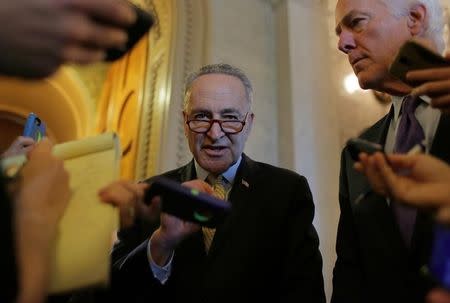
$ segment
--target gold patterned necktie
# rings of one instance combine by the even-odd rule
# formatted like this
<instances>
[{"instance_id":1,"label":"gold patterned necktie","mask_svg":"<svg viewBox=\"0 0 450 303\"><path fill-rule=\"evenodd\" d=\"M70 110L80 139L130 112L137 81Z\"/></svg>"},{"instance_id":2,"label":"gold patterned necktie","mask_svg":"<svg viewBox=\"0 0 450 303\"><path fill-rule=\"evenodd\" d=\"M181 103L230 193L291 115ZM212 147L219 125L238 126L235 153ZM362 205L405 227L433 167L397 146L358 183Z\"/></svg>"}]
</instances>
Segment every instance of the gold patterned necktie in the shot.
<instances>
[{"instance_id":1,"label":"gold patterned necktie","mask_svg":"<svg viewBox=\"0 0 450 303\"><path fill-rule=\"evenodd\" d=\"M220 199L225 200L226 198L225 180L222 175L220 175L212 182L212 186L214 191L214 196ZM215 234L215 228L210 228L204 227L202 228L204 239L205 249L207 253L208 253ZM210 180L214 177L208 177L208 180Z\"/></svg>"}]
</instances>

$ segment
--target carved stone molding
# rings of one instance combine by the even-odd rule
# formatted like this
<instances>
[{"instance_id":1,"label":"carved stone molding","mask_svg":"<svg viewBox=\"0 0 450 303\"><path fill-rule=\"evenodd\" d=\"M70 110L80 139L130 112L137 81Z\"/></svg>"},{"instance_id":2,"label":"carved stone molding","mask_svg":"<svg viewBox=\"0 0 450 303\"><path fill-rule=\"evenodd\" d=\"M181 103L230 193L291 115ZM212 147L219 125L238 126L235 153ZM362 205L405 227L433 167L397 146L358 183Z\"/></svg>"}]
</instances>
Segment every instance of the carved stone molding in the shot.
<instances>
[{"instance_id":1,"label":"carved stone molding","mask_svg":"<svg viewBox=\"0 0 450 303\"><path fill-rule=\"evenodd\" d=\"M167 109L167 105L170 101L170 91L171 73L170 69L171 53L171 49L173 48L174 28L176 13L175 1L167 0L147 0L143 2L144 8L153 12L156 22L150 33L148 43L148 56L143 95L143 100L140 117L139 125L138 150L136 158L135 175L137 179L143 179L149 176L153 175L157 172L161 149L160 148L162 139L163 118Z\"/></svg>"}]
</instances>

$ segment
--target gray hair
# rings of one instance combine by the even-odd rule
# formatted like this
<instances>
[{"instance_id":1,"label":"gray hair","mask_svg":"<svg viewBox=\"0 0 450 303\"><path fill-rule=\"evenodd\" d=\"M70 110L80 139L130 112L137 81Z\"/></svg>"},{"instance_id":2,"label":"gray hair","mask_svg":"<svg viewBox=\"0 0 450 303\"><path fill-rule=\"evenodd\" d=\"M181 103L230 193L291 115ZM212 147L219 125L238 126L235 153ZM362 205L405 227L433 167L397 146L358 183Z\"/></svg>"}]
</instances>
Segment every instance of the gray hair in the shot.
<instances>
[{"instance_id":1,"label":"gray hair","mask_svg":"<svg viewBox=\"0 0 450 303\"><path fill-rule=\"evenodd\" d=\"M428 23L425 30L424 37L431 39L435 43L437 47L439 52L441 52L445 49L444 30L444 21L442 5L441 6L440 0L395 0L397 1L389 0L382 0L383 3L389 7L395 16L404 16L409 13L409 9L416 5L421 4L425 6L427 11L427 21Z\"/></svg>"},{"instance_id":2,"label":"gray hair","mask_svg":"<svg viewBox=\"0 0 450 303\"><path fill-rule=\"evenodd\" d=\"M192 73L188 76L185 84L184 95L184 110L186 110L191 96L191 91L193 83L196 79L203 75L214 74L223 74L233 76L239 79L242 83L244 87L247 101L251 104L253 100L253 88L251 83L249 79L245 73L240 69L229 64L223 63L216 64L206 65L202 67L198 70Z\"/></svg>"}]
</instances>

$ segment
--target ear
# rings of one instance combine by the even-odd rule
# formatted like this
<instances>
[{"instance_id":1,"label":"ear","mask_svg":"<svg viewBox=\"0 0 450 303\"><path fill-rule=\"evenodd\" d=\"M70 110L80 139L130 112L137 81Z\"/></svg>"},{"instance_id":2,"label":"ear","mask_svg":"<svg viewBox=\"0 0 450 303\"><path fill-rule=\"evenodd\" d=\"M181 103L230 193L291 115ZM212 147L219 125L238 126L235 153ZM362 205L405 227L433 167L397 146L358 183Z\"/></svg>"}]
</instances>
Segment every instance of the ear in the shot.
<instances>
[{"instance_id":1,"label":"ear","mask_svg":"<svg viewBox=\"0 0 450 303\"><path fill-rule=\"evenodd\" d=\"M409 9L409 13L407 19L407 25L412 36L422 36L422 34L426 31L427 27L428 19L427 8L422 4L418 4Z\"/></svg>"},{"instance_id":2,"label":"ear","mask_svg":"<svg viewBox=\"0 0 450 303\"><path fill-rule=\"evenodd\" d=\"M254 114L252 111L251 113L247 118L247 123L246 121L247 129L246 131L247 137L251 131L253 123L254 118Z\"/></svg>"},{"instance_id":3,"label":"ear","mask_svg":"<svg viewBox=\"0 0 450 303\"><path fill-rule=\"evenodd\" d=\"M183 117L184 124L183 122L184 129L184 133L187 138L189 132L189 128L186 122L188 118L188 116L186 112L184 110L182 113Z\"/></svg>"}]
</instances>

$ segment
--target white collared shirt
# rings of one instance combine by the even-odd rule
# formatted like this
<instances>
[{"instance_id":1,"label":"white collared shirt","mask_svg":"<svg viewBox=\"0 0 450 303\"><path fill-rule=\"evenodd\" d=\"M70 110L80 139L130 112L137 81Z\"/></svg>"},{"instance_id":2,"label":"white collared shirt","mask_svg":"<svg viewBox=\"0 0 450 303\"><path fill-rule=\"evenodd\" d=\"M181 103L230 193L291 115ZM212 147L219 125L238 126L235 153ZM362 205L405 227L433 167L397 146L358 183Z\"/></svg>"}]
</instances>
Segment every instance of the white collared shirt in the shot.
<instances>
[{"instance_id":1,"label":"white collared shirt","mask_svg":"<svg viewBox=\"0 0 450 303\"><path fill-rule=\"evenodd\" d=\"M429 152L440 120L441 112L437 109L431 107L428 102L424 101L420 103L415 112L415 115L419 123L424 130L425 138L425 142L426 152ZM384 150L388 153L392 153L394 149L396 135L398 126L401 118L400 111L404 97L392 96L392 100L394 108L394 114L389 126Z\"/></svg>"}]
</instances>

